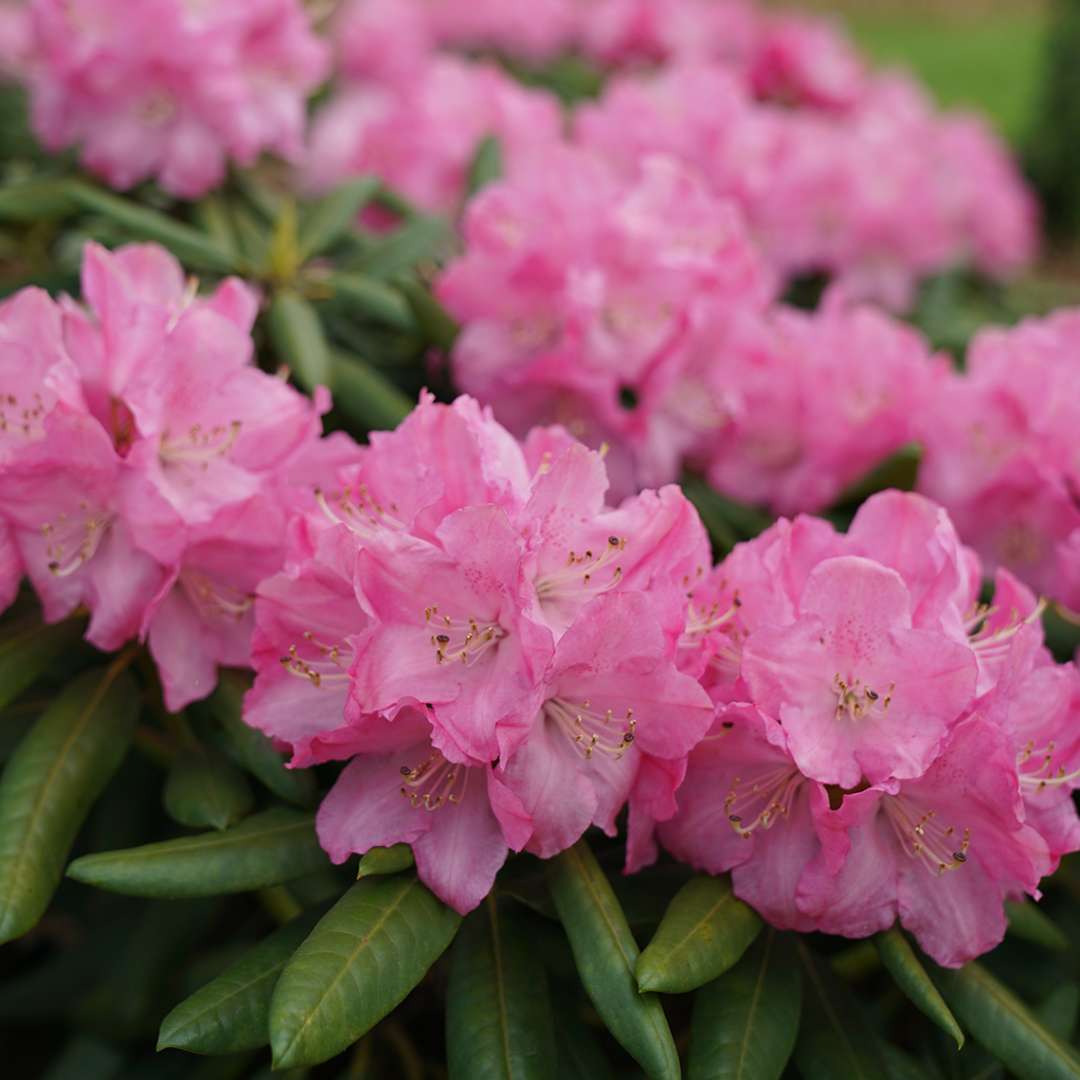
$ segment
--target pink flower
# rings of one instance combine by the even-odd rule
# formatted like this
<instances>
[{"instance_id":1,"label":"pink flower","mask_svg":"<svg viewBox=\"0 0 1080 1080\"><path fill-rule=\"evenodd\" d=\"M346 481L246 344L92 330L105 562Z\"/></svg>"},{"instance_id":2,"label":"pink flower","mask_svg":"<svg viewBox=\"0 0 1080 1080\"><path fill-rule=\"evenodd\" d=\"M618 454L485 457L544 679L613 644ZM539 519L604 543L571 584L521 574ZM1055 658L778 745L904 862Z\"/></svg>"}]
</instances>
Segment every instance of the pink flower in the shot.
<instances>
[{"instance_id":1,"label":"pink flower","mask_svg":"<svg viewBox=\"0 0 1080 1080\"><path fill-rule=\"evenodd\" d=\"M708 329L740 308L762 309L772 295L772 284L732 207L711 199L693 175L666 158L648 158L632 182L624 182L591 155L565 151L557 162L489 187L471 204L466 221L466 255L449 266L438 284L439 295L464 326L453 356L458 383L494 407L501 420L519 434L538 423L560 422L591 446L609 445L608 468L618 495L671 481L678 475L680 458L699 436L723 423L723 404L704 393L708 367L717 360Z\"/></svg>"},{"instance_id":2,"label":"pink flower","mask_svg":"<svg viewBox=\"0 0 1080 1080\"><path fill-rule=\"evenodd\" d=\"M353 175L374 174L426 209L455 215L465 198L467 174L479 144L486 136L498 137L506 167L511 170L534 150L545 151L561 142L562 119L557 102L549 96L522 87L493 65L471 64L449 57L438 57L416 77L400 84L359 83L345 88L320 111L316 119L305 169L308 186L317 191L325 191Z\"/></svg>"},{"instance_id":3,"label":"pink flower","mask_svg":"<svg viewBox=\"0 0 1080 1080\"><path fill-rule=\"evenodd\" d=\"M1077 312L1062 311L1043 319L1029 319L1010 330L988 329L977 336L970 347L966 372L949 380L940 396L928 403L919 421L925 454L919 477L919 488L948 507L963 538L977 550L990 569L1005 565L1031 587L1072 608L1080 609L1080 590L1075 555L1080 542L1080 507L1077 502L1080 474L1074 451L1076 424L1080 423L1074 350L1080 323Z\"/></svg>"},{"instance_id":4,"label":"pink flower","mask_svg":"<svg viewBox=\"0 0 1080 1080\"><path fill-rule=\"evenodd\" d=\"M822 853L804 873L798 887L797 904L823 931L857 938L888 928L896 919L915 936L924 951L943 966L958 967L1001 942L1006 928L1003 900L1028 893L1037 897L1039 878L1050 870L1045 840L1025 822L1013 750L1003 731L976 715L955 728L940 755L921 778L845 794L838 809L822 816Z\"/></svg>"},{"instance_id":5,"label":"pink flower","mask_svg":"<svg viewBox=\"0 0 1080 1080\"><path fill-rule=\"evenodd\" d=\"M12 530L6 522L0 521L0 613L6 610L14 601L19 589L23 576L22 558L12 535Z\"/></svg>"},{"instance_id":6,"label":"pink flower","mask_svg":"<svg viewBox=\"0 0 1080 1080\"><path fill-rule=\"evenodd\" d=\"M326 73L327 49L311 32L302 6L294 0L252 0L241 5L193 6L178 0L149 0L134 7L118 0L32 0L34 62L30 75L33 123L40 138L51 151L79 145L84 163L114 186L124 189L151 177L179 197L196 198L222 181L229 160L249 166L264 149L294 158L301 149L305 99Z\"/></svg>"}]
</instances>

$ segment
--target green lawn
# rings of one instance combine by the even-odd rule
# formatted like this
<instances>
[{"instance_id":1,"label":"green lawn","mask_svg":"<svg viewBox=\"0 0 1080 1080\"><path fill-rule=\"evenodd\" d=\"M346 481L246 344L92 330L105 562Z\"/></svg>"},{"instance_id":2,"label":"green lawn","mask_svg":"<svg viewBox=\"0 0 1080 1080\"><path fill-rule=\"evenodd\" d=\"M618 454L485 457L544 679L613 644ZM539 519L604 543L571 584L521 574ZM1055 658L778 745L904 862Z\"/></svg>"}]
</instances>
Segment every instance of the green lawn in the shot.
<instances>
[{"instance_id":1,"label":"green lawn","mask_svg":"<svg viewBox=\"0 0 1080 1080\"><path fill-rule=\"evenodd\" d=\"M1038 107L1039 83L1047 21L1038 11L959 17L918 12L857 10L844 16L855 38L877 64L901 64L915 70L943 105L975 106L987 113L1007 137L1019 144L1026 136L1034 110Z\"/></svg>"}]
</instances>

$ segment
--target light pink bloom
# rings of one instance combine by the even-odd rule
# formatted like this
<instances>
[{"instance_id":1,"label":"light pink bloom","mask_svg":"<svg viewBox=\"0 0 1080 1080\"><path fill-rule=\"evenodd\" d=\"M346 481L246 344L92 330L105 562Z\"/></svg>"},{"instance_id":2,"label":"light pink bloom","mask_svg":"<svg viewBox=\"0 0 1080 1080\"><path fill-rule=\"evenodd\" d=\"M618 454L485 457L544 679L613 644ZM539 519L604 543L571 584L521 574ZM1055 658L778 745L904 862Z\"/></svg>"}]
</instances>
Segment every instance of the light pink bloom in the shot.
<instances>
[{"instance_id":1,"label":"light pink bloom","mask_svg":"<svg viewBox=\"0 0 1080 1080\"><path fill-rule=\"evenodd\" d=\"M920 489L947 506L963 538L977 550L990 569L1004 565L1033 588L1075 610L1080 610L1080 574L1075 553L1080 549L1080 465L1075 452L1075 433L1080 417L1076 344L1080 339L1080 313L1066 309L1043 319L1029 319L1012 329L988 329L977 336L970 347L965 374L952 377L920 416L920 437L926 448L919 478Z\"/></svg>"},{"instance_id":2,"label":"light pink bloom","mask_svg":"<svg viewBox=\"0 0 1080 1080\"><path fill-rule=\"evenodd\" d=\"M246 0L242 5L194 5L178 0L144 0L135 6L118 0L31 0L34 58L30 76L34 128L46 146L54 151L78 145L85 165L115 187L126 188L152 177L174 195L194 199L222 181L229 160L248 166L265 150L295 158L301 148L306 96L326 74L327 48L313 33L298 0Z\"/></svg>"},{"instance_id":3,"label":"light pink bloom","mask_svg":"<svg viewBox=\"0 0 1080 1080\"><path fill-rule=\"evenodd\" d=\"M707 370L717 362L711 326L741 308L761 310L772 296L772 281L749 241L736 210L711 198L693 175L666 158L649 158L632 181L623 181L592 155L566 151L542 167L489 187L471 204L465 224L465 256L450 265L438 283L439 295L464 326L453 356L458 384L494 407L501 420L519 434L536 424L559 422L589 445L609 445L607 465L617 496L667 482L677 477L681 457L696 440L724 422L723 404L706 393Z\"/></svg>"},{"instance_id":4,"label":"light pink bloom","mask_svg":"<svg viewBox=\"0 0 1080 1080\"><path fill-rule=\"evenodd\" d=\"M29 12L23 2L0 2L0 79L24 79L33 59L32 31Z\"/></svg>"},{"instance_id":5,"label":"light pink bloom","mask_svg":"<svg viewBox=\"0 0 1080 1080\"><path fill-rule=\"evenodd\" d=\"M955 728L938 758L921 778L845 794L839 809L823 815L819 827L824 850L800 880L796 904L826 932L861 937L888 928L896 919L915 936L923 950L940 964L956 968L1001 942L1006 928L1003 900L1029 894L1038 896L1038 881L1051 867L1045 842L1036 830L1025 823L1014 753L1006 734L977 715Z\"/></svg>"},{"instance_id":6,"label":"light pink bloom","mask_svg":"<svg viewBox=\"0 0 1080 1080\"><path fill-rule=\"evenodd\" d=\"M400 84L358 83L346 87L317 114L305 167L307 186L323 192L353 175L374 174L426 209L456 215L465 198L468 171L481 140L488 136L498 137L506 167L512 171L520 159L532 160L531 151L545 151L561 142L562 118L555 98L524 88L491 64L472 64L450 57L437 57L418 76Z\"/></svg>"}]
</instances>

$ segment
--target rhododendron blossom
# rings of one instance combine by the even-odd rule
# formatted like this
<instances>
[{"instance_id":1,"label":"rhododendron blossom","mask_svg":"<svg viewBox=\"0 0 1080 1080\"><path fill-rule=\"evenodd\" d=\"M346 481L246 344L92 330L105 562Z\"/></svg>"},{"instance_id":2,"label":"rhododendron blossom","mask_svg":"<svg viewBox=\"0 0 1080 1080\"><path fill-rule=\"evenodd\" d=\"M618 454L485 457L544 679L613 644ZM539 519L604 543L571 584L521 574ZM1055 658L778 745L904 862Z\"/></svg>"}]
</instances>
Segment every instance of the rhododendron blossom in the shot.
<instances>
[{"instance_id":1,"label":"rhododendron blossom","mask_svg":"<svg viewBox=\"0 0 1080 1080\"><path fill-rule=\"evenodd\" d=\"M178 0L147 0L133 5L120 0L31 0L33 62L29 71L34 129L52 151L78 145L85 165L115 187L125 188L155 177L167 191L185 198L196 198L222 181L229 160L250 166L263 150L294 158L301 151L306 97L326 74L328 51L309 26L302 4L295 0L247 0L242 4L193 4Z\"/></svg>"},{"instance_id":2,"label":"rhododendron blossom","mask_svg":"<svg viewBox=\"0 0 1080 1080\"><path fill-rule=\"evenodd\" d=\"M26 289L0 308L0 382L5 397L0 419L0 511L8 538L42 602L47 622L62 619L81 606L90 611L87 639L102 649L115 649L136 636L146 637L159 666L168 707L177 709L213 690L216 664L242 664L249 650L253 587L283 564L285 512L277 473L320 434L319 413L328 407L322 394L316 406L279 380L254 368L250 332L258 299L238 281L225 281L209 299L196 298L171 255L154 246L133 246L111 253L89 244L84 254L82 283L86 308L67 298L57 305L40 292Z\"/></svg>"},{"instance_id":3,"label":"rhododendron blossom","mask_svg":"<svg viewBox=\"0 0 1080 1080\"><path fill-rule=\"evenodd\" d=\"M1074 611L1080 611L1080 467L1076 452L1076 433L1080 418L1080 370L1076 350L1080 337L1080 312L1065 309L1044 319L1029 319L1012 329L988 329L976 336L969 349L965 373L951 378L920 415L920 438L926 448L919 476L919 489L947 506L962 536L991 567L1006 566L1029 585Z\"/></svg>"},{"instance_id":4,"label":"rhododendron blossom","mask_svg":"<svg viewBox=\"0 0 1080 1080\"><path fill-rule=\"evenodd\" d=\"M707 329L741 309L763 310L773 293L773 281L750 242L736 209L711 198L694 176L667 157L648 158L632 181L623 181L593 155L564 151L545 166L489 187L470 205L465 224L465 255L448 267L437 285L439 295L464 326L453 355L458 384L494 407L501 421L520 434L536 423L560 422L591 446L609 445L607 464L616 491L624 494L676 478L681 456L703 432L723 423L723 404L704 393L707 367L720 361L709 349Z\"/></svg>"},{"instance_id":5,"label":"rhododendron blossom","mask_svg":"<svg viewBox=\"0 0 1080 1080\"><path fill-rule=\"evenodd\" d=\"M1013 576L1000 572L991 604L979 605L979 567L973 552L963 547L943 510L917 495L886 492L866 501L845 536L812 519L782 520L751 543L741 545L692 592L678 662L699 677L719 706L713 728L689 756L676 812L658 822L648 806L631 800L629 870L654 859L656 839L676 856L714 874L731 869L735 892L778 926L862 937L901 922L937 962L956 967L1001 941L1005 927L1003 901L1033 894L1064 853L1080 848L1080 821L1069 793L1080 784L1079 677L1074 667L1054 665L1042 644L1039 603Z\"/></svg>"},{"instance_id":6,"label":"rhododendron blossom","mask_svg":"<svg viewBox=\"0 0 1080 1080\"><path fill-rule=\"evenodd\" d=\"M319 814L320 838L337 862L371 845L414 842L421 876L445 900L464 912L485 896L508 850L526 849L548 856L569 846L593 823L613 834L617 815L648 771L650 804L664 804L661 776L667 776L667 803L682 774L681 762L711 723L712 707L706 692L674 663L689 589L708 565L708 546L696 514L675 487L643 494L609 508L602 458L557 429L534 432L522 448L468 397L445 407L426 397L395 433L381 434L350 463L329 470L320 482L319 507L292 529L293 551L285 570L258 588L253 660L258 676L245 708L248 722L293 749L294 764L353 758ZM414 483L396 488L393 479L412 464Z\"/></svg>"}]
</instances>

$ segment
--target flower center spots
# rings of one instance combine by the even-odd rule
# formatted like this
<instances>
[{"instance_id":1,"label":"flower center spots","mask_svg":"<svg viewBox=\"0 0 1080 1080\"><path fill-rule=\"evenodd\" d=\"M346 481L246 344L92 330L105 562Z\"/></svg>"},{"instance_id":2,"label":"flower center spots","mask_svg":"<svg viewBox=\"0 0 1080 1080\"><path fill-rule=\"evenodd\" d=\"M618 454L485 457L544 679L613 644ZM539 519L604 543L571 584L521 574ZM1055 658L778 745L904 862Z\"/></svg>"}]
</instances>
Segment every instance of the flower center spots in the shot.
<instances>
[{"instance_id":1,"label":"flower center spots","mask_svg":"<svg viewBox=\"0 0 1080 1080\"><path fill-rule=\"evenodd\" d=\"M546 701L543 710L545 715L570 739L585 758L589 759L597 752L604 753L619 761L635 740L636 722L631 708L627 708L624 715L617 717L611 708L602 712L592 708L590 700L585 700L578 705L560 698L553 698Z\"/></svg>"},{"instance_id":2,"label":"flower center spots","mask_svg":"<svg viewBox=\"0 0 1080 1080\"><path fill-rule=\"evenodd\" d=\"M83 501L78 505L83 517L74 520L65 512L61 512L56 521L45 523L40 527L46 546L47 568L55 577L66 577L76 572L89 562L97 552L112 520L111 516L102 511L91 512L88 502Z\"/></svg>"},{"instance_id":3,"label":"flower center spots","mask_svg":"<svg viewBox=\"0 0 1080 1080\"><path fill-rule=\"evenodd\" d=\"M381 528L389 528L401 531L405 527L396 516L398 509L394 502L385 507L372 495L364 482L355 487L347 486L340 492L328 495L319 488L315 488L315 499L325 517L334 523L343 525L355 534L367 538L371 537Z\"/></svg>"},{"instance_id":4,"label":"flower center spots","mask_svg":"<svg viewBox=\"0 0 1080 1080\"><path fill-rule=\"evenodd\" d=\"M41 394L35 391L27 401L21 401L19 397L12 393L0 394L0 433L8 433L29 437L40 437L44 435L43 420L47 410Z\"/></svg>"},{"instance_id":5,"label":"flower center spots","mask_svg":"<svg viewBox=\"0 0 1080 1080\"><path fill-rule=\"evenodd\" d=\"M185 570L180 574L179 582L185 593L203 618L210 620L225 620L240 621L253 606L254 598L250 595L228 585L213 581L205 575L197 571Z\"/></svg>"},{"instance_id":6,"label":"flower center spots","mask_svg":"<svg viewBox=\"0 0 1080 1080\"><path fill-rule=\"evenodd\" d=\"M405 764L399 769L403 780L400 790L401 795L409 799L411 806L433 812L448 804L458 804L463 797L468 783L468 767L447 761L440 753L434 752L414 769Z\"/></svg>"},{"instance_id":7,"label":"flower center spots","mask_svg":"<svg viewBox=\"0 0 1080 1080\"><path fill-rule=\"evenodd\" d=\"M1036 748L1033 741L1029 740L1017 755L1017 765L1022 788L1029 792L1038 792L1050 787L1059 787L1073 784L1080 776L1080 768L1069 772L1064 764L1055 764L1056 744L1051 740L1044 747Z\"/></svg>"},{"instance_id":8,"label":"flower center spots","mask_svg":"<svg viewBox=\"0 0 1080 1080\"><path fill-rule=\"evenodd\" d=\"M985 661L999 658L1008 651L1013 637L1022 629L1040 619L1046 606L1046 599L1040 599L1031 613L1023 618L1014 608L1010 613L1008 622L994 630L989 629L989 621L998 609L992 606L980 604L965 624L971 646Z\"/></svg>"},{"instance_id":9,"label":"flower center spots","mask_svg":"<svg viewBox=\"0 0 1080 1080\"><path fill-rule=\"evenodd\" d=\"M234 420L227 424L204 428L199 424L192 425L185 436L175 437L167 431L162 435L159 448L160 459L167 464L188 464L207 469L212 461L225 456L234 446L242 427L242 421Z\"/></svg>"},{"instance_id":10,"label":"flower center spots","mask_svg":"<svg viewBox=\"0 0 1080 1080\"><path fill-rule=\"evenodd\" d=\"M853 721L860 721L879 708L882 713L888 711L896 685L892 682L884 692L865 686L856 677L847 682L838 673L834 675L833 687L837 695L835 714L838 719L845 714Z\"/></svg>"},{"instance_id":11,"label":"flower center spots","mask_svg":"<svg viewBox=\"0 0 1080 1080\"><path fill-rule=\"evenodd\" d=\"M306 659L300 656L297 644L290 645L288 655L281 657L280 662L285 670L296 677L305 678L318 688L329 682L340 682L348 680L347 664L342 659L342 649L340 645L324 643L317 639L312 631L304 630L302 637L308 651L315 651L319 657Z\"/></svg>"},{"instance_id":12,"label":"flower center spots","mask_svg":"<svg viewBox=\"0 0 1080 1080\"><path fill-rule=\"evenodd\" d=\"M431 629L430 640L438 664L459 662L466 666L472 666L486 653L497 646L507 633L496 623L483 622L472 617L465 619L455 619L440 612L437 604L425 608L425 624Z\"/></svg>"},{"instance_id":13,"label":"flower center spots","mask_svg":"<svg viewBox=\"0 0 1080 1080\"><path fill-rule=\"evenodd\" d=\"M608 591L618 585L621 580L623 572L619 562L628 542L624 538L612 535L608 537L602 550L587 549L580 553L570 550L565 566L538 579L535 587L541 603L551 600L584 597Z\"/></svg>"},{"instance_id":14,"label":"flower center spots","mask_svg":"<svg viewBox=\"0 0 1080 1080\"><path fill-rule=\"evenodd\" d=\"M943 823L935 810L924 810L901 797L887 796L883 800L884 810L902 847L912 857L920 859L936 874L940 875L961 866L967 861L970 844L970 829Z\"/></svg>"},{"instance_id":15,"label":"flower center spots","mask_svg":"<svg viewBox=\"0 0 1080 1080\"><path fill-rule=\"evenodd\" d=\"M736 775L729 791L725 797L724 806L730 823L737 833L748 840L756 829L770 829L778 820L788 818L795 797L804 779L798 771L787 763L759 774L746 783Z\"/></svg>"}]
</instances>

